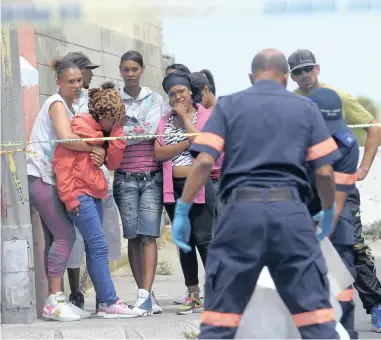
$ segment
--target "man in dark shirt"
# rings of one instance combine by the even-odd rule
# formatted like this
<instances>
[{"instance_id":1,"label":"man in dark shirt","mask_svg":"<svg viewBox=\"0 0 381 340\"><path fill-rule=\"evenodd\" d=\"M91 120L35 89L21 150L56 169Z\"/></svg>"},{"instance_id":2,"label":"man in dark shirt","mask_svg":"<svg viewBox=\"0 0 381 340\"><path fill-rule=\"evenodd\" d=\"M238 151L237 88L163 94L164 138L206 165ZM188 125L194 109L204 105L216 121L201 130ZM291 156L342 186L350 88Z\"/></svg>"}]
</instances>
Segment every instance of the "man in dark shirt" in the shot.
<instances>
[{"instance_id":1,"label":"man in dark shirt","mask_svg":"<svg viewBox=\"0 0 381 340\"><path fill-rule=\"evenodd\" d=\"M350 129L346 126L342 113L342 102L339 96L335 91L325 88L316 88L311 91L309 96L317 105L320 110L329 131L338 146L341 153L341 157L333 165L336 187L335 202L336 200L336 209L334 219L334 229L330 235L331 241L347 268L355 279L357 273L355 263L355 252L353 248L355 241L353 233L353 217L349 208L347 197L348 193L352 192L355 187L357 166L359 159L359 147L356 137ZM337 297L341 305L343 313L341 323L347 331L352 339L357 339L358 335L354 328L355 315L354 292L353 286L350 286ZM317 196L309 205L310 213L315 214L320 208L320 200Z\"/></svg>"},{"instance_id":2,"label":"man in dark shirt","mask_svg":"<svg viewBox=\"0 0 381 340\"><path fill-rule=\"evenodd\" d=\"M253 88L220 98L210 118L201 133L193 142L190 150L197 158L188 177L181 199L177 201L176 212L172 227L172 233L175 243L185 251L189 251L190 226L188 212L197 193L207 181L213 165L221 153L225 152L221 175L220 194L224 204L214 229L214 236L209 248L206 270L205 297L205 310L202 315L200 339L233 339L243 313L256 285L260 273L264 266L268 267L277 288L303 338L338 339L333 309L329 300L329 287L326 264L321 252L315 226L307 209L306 202L311 189L306 167L306 160L311 162L316 169L316 186L323 205L323 235L328 234L332 226L335 207L334 196L335 189L332 165L341 156L336 144L330 135L323 119L315 104L309 99L291 93L285 89L289 75L287 61L283 54L270 48L257 54L253 61L251 78Z\"/></svg>"}]
</instances>

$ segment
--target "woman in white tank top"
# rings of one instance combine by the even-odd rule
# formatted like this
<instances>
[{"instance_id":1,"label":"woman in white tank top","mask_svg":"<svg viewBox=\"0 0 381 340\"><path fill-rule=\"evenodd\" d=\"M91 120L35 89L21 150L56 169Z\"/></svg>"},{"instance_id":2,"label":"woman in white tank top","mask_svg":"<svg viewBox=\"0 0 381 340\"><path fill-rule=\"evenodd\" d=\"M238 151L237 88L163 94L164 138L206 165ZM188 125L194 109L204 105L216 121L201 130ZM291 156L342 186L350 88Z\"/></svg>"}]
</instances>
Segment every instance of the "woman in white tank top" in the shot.
<instances>
[{"instance_id":1,"label":"woman in white tank top","mask_svg":"<svg viewBox=\"0 0 381 340\"><path fill-rule=\"evenodd\" d=\"M49 282L49 296L45 303L42 314L45 318L61 321L72 321L79 320L80 314L84 316L83 312L78 310L74 305L68 304L64 295L61 291L62 280L71 251L76 238L74 227L67 214L65 207L58 196L52 164L52 160L56 144L50 143L37 143L41 141L46 141L60 139L74 139L79 137L71 132L70 121L74 115L72 107L73 100L79 96L82 85L82 74L76 65L70 62L53 61L52 66L56 73L56 82L60 89L58 93L48 98L42 106L33 127L30 139L30 148L33 153L27 154L27 166L29 197L31 205L36 209L40 216L45 238L45 252L44 256L46 276ZM87 151L92 154L95 163L99 166L103 164L105 152L103 148L90 145L84 142L65 143L66 148L78 151Z\"/></svg>"}]
</instances>

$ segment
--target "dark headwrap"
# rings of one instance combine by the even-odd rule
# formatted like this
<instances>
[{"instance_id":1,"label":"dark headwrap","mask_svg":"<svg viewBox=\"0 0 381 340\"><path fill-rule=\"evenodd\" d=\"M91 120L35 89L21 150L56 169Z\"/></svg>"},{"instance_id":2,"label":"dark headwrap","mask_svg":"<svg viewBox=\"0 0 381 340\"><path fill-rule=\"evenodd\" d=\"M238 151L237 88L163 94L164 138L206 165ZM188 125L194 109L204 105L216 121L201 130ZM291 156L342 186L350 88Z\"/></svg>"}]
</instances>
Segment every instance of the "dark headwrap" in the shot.
<instances>
[{"instance_id":1,"label":"dark headwrap","mask_svg":"<svg viewBox=\"0 0 381 340\"><path fill-rule=\"evenodd\" d=\"M190 90L192 90L191 79L190 81L189 75L179 72L174 72L176 73L171 73L165 77L162 83L163 88L166 93L168 94L169 90L173 87L179 85L185 86L186 87Z\"/></svg>"},{"instance_id":2,"label":"dark headwrap","mask_svg":"<svg viewBox=\"0 0 381 340\"><path fill-rule=\"evenodd\" d=\"M88 95L89 100L88 105L89 109L89 113L95 118L100 117L98 118L116 119L117 122L126 115L125 108L119 92L115 89L115 85L109 82L102 85L101 88L93 88L89 90Z\"/></svg>"}]
</instances>

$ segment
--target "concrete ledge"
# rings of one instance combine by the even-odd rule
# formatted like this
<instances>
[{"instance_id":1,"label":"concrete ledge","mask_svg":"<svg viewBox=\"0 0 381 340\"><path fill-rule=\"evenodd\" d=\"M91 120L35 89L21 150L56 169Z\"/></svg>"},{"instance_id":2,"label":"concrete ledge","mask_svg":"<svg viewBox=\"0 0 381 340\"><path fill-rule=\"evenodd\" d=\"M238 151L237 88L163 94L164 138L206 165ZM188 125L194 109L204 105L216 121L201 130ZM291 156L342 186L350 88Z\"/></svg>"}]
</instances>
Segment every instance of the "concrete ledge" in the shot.
<instances>
[{"instance_id":1,"label":"concrete ledge","mask_svg":"<svg viewBox=\"0 0 381 340\"><path fill-rule=\"evenodd\" d=\"M33 324L27 325L2 325L2 334L1 339L26 339L30 340L39 339L50 339L54 340L59 339L157 339L161 338L180 339L185 339L184 333L197 333L199 330L199 322L193 320L185 321L180 321L176 320L168 322L156 321L158 322L149 322L152 317L146 318L108 320L93 318L76 322L59 322L39 321Z\"/></svg>"}]
</instances>

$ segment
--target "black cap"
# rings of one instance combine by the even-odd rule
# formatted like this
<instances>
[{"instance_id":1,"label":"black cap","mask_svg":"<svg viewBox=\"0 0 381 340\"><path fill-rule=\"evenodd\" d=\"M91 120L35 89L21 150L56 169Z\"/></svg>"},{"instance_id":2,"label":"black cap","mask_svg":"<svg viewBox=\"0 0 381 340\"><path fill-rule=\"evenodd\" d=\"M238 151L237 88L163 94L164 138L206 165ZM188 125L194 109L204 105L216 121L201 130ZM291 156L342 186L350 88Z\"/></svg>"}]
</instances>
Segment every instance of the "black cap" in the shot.
<instances>
[{"instance_id":1,"label":"black cap","mask_svg":"<svg viewBox=\"0 0 381 340\"><path fill-rule=\"evenodd\" d=\"M309 66L316 65L316 60L314 54L310 51L305 49L301 49L296 51L289 56L288 61L289 66L291 72L296 69L306 66Z\"/></svg>"},{"instance_id":2,"label":"black cap","mask_svg":"<svg viewBox=\"0 0 381 340\"><path fill-rule=\"evenodd\" d=\"M95 69L99 67L99 65L93 64L90 60L84 53L80 52L70 52L61 60L65 61L69 61L72 62L77 65L80 69L84 69L86 68L91 69Z\"/></svg>"},{"instance_id":3,"label":"black cap","mask_svg":"<svg viewBox=\"0 0 381 340\"><path fill-rule=\"evenodd\" d=\"M309 97L318 107L321 112L330 133L332 135L343 132L350 131L345 122L343 118L342 109L342 102L338 94L333 90L326 88L315 88L310 92Z\"/></svg>"}]
</instances>

